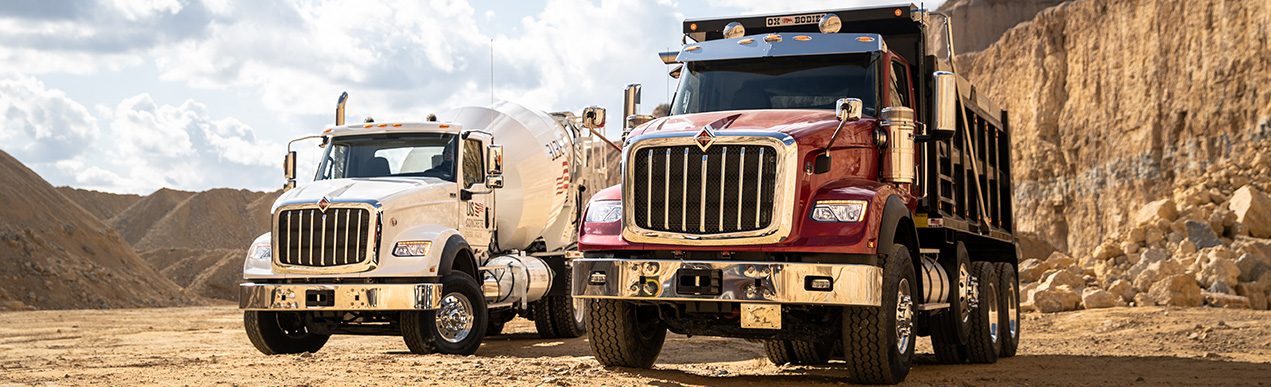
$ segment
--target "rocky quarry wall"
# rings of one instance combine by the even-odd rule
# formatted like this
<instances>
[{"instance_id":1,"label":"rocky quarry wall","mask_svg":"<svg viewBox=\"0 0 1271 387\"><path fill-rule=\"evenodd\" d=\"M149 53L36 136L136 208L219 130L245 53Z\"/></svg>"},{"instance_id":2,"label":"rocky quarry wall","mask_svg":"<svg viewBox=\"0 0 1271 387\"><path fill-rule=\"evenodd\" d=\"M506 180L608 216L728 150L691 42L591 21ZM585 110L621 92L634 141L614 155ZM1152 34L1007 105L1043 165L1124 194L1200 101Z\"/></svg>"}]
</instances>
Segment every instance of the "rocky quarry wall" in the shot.
<instances>
[{"instance_id":1,"label":"rocky quarry wall","mask_svg":"<svg viewBox=\"0 0 1271 387\"><path fill-rule=\"evenodd\" d=\"M1017 228L1024 251L1020 271L1025 307L1045 311L1124 305L1207 305L1267 309L1267 290L1271 289L1271 218L1271 144L1271 28L1271 2L1200 0L1077 0L1046 9L1031 21L1017 25L984 51L959 56L957 70L978 85L977 94L990 96L1010 112Z\"/></svg>"},{"instance_id":2,"label":"rocky quarry wall","mask_svg":"<svg viewBox=\"0 0 1271 387\"><path fill-rule=\"evenodd\" d=\"M950 0L941 5L938 10L950 14L955 53L968 53L983 50L998 40L1004 32L1023 22L1031 20L1042 10L1062 3L1066 0Z\"/></svg>"}]
</instances>

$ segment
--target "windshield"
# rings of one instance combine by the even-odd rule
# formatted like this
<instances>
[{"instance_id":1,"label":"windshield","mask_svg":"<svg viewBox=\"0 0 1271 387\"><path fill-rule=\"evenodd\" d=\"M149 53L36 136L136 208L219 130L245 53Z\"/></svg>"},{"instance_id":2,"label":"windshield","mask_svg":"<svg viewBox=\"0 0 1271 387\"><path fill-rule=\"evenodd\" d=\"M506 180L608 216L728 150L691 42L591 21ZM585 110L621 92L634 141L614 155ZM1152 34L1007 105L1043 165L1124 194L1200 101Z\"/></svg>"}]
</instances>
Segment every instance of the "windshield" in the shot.
<instances>
[{"instance_id":1,"label":"windshield","mask_svg":"<svg viewBox=\"0 0 1271 387\"><path fill-rule=\"evenodd\" d=\"M672 108L672 114L682 114L728 110L765 109L834 109L836 101L841 98L858 98L862 100L865 114L873 115L875 103L874 70L870 54L857 54L754 58L730 60L691 62L686 64Z\"/></svg>"},{"instance_id":2,"label":"windshield","mask_svg":"<svg viewBox=\"0 0 1271 387\"><path fill-rule=\"evenodd\" d=\"M441 133L391 133L382 134L336 137L326 146L326 150L315 180L367 177L406 176L434 177L455 182L455 166L454 162L457 144L455 134Z\"/></svg>"}]
</instances>

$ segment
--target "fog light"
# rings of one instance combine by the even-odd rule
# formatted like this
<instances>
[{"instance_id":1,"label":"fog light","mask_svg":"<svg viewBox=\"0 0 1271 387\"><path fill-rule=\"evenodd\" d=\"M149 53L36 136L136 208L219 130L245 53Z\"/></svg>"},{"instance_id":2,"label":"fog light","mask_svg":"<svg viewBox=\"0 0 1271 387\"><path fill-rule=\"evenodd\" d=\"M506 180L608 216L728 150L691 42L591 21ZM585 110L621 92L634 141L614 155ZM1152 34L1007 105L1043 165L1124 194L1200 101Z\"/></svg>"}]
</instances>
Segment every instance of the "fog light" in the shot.
<instances>
[{"instance_id":1,"label":"fog light","mask_svg":"<svg viewBox=\"0 0 1271 387\"><path fill-rule=\"evenodd\" d=\"M605 285L607 281L607 276L605 272L601 271L593 271L589 277L589 285Z\"/></svg>"}]
</instances>

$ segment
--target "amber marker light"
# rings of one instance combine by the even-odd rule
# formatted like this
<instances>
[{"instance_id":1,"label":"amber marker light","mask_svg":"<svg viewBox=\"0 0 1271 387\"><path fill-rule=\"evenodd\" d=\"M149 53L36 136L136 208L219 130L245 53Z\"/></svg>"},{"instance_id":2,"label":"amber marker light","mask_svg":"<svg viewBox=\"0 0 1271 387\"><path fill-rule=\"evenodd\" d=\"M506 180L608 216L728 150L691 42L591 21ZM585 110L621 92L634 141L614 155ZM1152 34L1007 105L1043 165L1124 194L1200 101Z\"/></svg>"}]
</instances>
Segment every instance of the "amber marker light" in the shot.
<instances>
[{"instance_id":1,"label":"amber marker light","mask_svg":"<svg viewBox=\"0 0 1271 387\"><path fill-rule=\"evenodd\" d=\"M690 30L695 31L696 31L698 27L696 23L692 23L691 25L690 23Z\"/></svg>"},{"instance_id":2,"label":"amber marker light","mask_svg":"<svg viewBox=\"0 0 1271 387\"><path fill-rule=\"evenodd\" d=\"M328 128L323 131L323 133L329 133L333 131L333 129Z\"/></svg>"},{"instance_id":3,"label":"amber marker light","mask_svg":"<svg viewBox=\"0 0 1271 387\"><path fill-rule=\"evenodd\" d=\"M362 127L366 128L370 128L373 127L373 124L366 124Z\"/></svg>"},{"instance_id":4,"label":"amber marker light","mask_svg":"<svg viewBox=\"0 0 1271 387\"><path fill-rule=\"evenodd\" d=\"M377 126L382 128L384 127L387 127L387 124L380 124Z\"/></svg>"},{"instance_id":5,"label":"amber marker light","mask_svg":"<svg viewBox=\"0 0 1271 387\"><path fill-rule=\"evenodd\" d=\"M690 46L685 48L686 51L690 51L691 52L700 50L700 47L695 45L694 46Z\"/></svg>"},{"instance_id":6,"label":"amber marker light","mask_svg":"<svg viewBox=\"0 0 1271 387\"><path fill-rule=\"evenodd\" d=\"M894 11L894 15L898 17L902 16L902 11L901 9L897 9Z\"/></svg>"},{"instance_id":7,"label":"amber marker light","mask_svg":"<svg viewBox=\"0 0 1271 387\"><path fill-rule=\"evenodd\" d=\"M391 126L396 127L400 127L403 125L400 123L395 123Z\"/></svg>"},{"instance_id":8,"label":"amber marker light","mask_svg":"<svg viewBox=\"0 0 1271 387\"><path fill-rule=\"evenodd\" d=\"M741 45L754 43L754 39L750 38L745 38L747 39L742 39L738 41L738 44L742 44Z\"/></svg>"},{"instance_id":9,"label":"amber marker light","mask_svg":"<svg viewBox=\"0 0 1271 387\"><path fill-rule=\"evenodd\" d=\"M864 36L860 37L859 37L856 39L860 42L873 42L874 40L872 37Z\"/></svg>"},{"instance_id":10,"label":"amber marker light","mask_svg":"<svg viewBox=\"0 0 1271 387\"><path fill-rule=\"evenodd\" d=\"M439 128L445 129L450 127L450 125L446 124L442 124L438 126L441 127Z\"/></svg>"},{"instance_id":11,"label":"amber marker light","mask_svg":"<svg viewBox=\"0 0 1271 387\"><path fill-rule=\"evenodd\" d=\"M765 36L764 40L767 42L779 42L783 41L780 35L772 34L773 35L769 35Z\"/></svg>"},{"instance_id":12,"label":"amber marker light","mask_svg":"<svg viewBox=\"0 0 1271 387\"><path fill-rule=\"evenodd\" d=\"M810 41L811 39L811 37L809 36L803 35L799 35L794 37L794 40L799 41Z\"/></svg>"}]
</instances>

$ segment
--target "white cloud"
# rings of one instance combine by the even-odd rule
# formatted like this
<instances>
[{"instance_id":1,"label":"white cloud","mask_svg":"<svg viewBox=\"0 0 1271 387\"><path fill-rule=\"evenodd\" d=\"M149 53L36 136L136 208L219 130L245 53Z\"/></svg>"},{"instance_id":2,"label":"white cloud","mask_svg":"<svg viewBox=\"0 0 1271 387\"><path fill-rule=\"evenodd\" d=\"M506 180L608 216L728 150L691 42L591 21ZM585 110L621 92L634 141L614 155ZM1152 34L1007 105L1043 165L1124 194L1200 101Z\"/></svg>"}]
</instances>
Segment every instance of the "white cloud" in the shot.
<instances>
[{"instance_id":1,"label":"white cloud","mask_svg":"<svg viewBox=\"0 0 1271 387\"><path fill-rule=\"evenodd\" d=\"M69 98L60 90L46 88L44 84L33 77L19 77L0 79L0 136L0 145L15 157L28 162L49 162L74 157L87 151L99 134L96 120L84 106Z\"/></svg>"}]
</instances>

